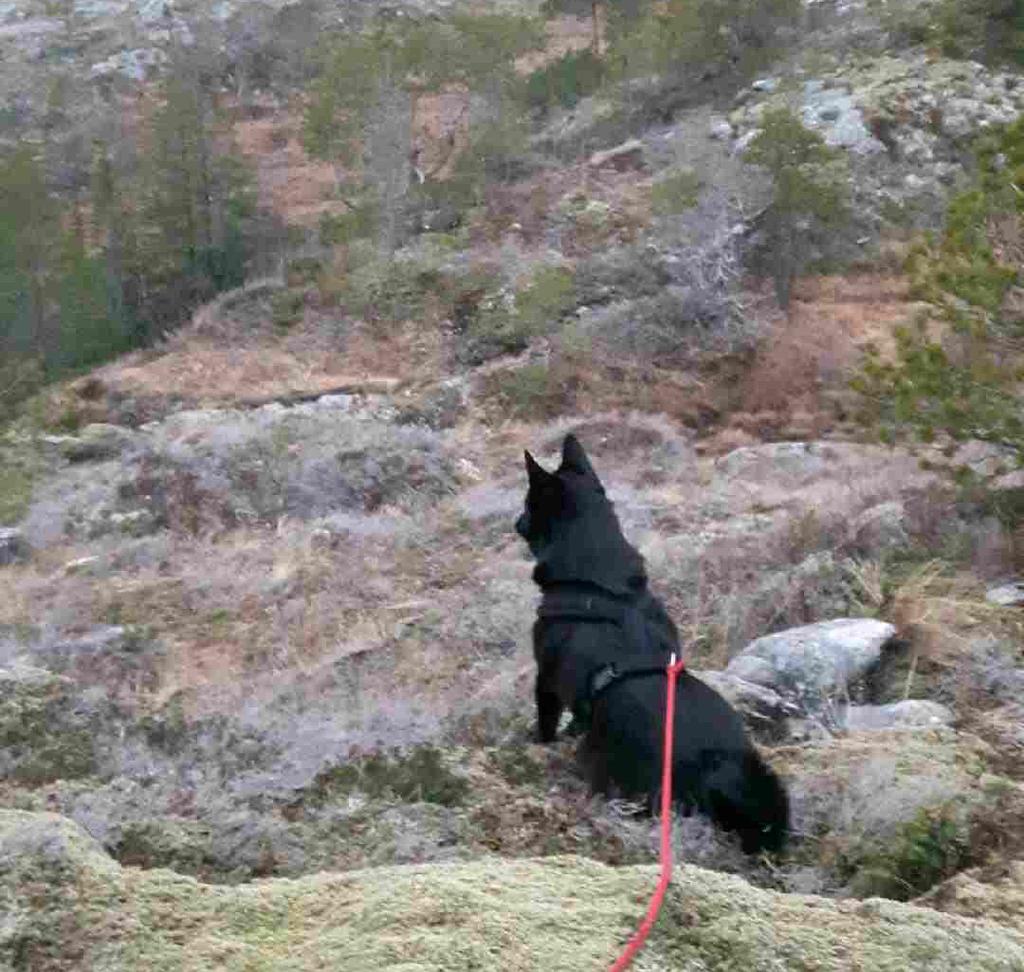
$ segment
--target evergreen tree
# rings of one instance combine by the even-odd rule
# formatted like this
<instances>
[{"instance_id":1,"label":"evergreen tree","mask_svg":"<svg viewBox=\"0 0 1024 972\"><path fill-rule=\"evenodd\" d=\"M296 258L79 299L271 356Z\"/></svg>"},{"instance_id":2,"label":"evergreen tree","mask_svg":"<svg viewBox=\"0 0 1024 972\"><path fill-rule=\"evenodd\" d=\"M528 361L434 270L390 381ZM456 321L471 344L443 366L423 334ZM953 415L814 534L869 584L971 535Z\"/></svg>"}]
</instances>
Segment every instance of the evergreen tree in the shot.
<instances>
[{"instance_id":1,"label":"evergreen tree","mask_svg":"<svg viewBox=\"0 0 1024 972\"><path fill-rule=\"evenodd\" d=\"M793 278L806 266L815 246L825 244L825 233L834 230L846 217L846 183L842 155L837 151L828 147L820 135L806 128L789 108L777 108L764 112L759 133L744 154L745 161L764 168L771 180L771 199L761 218L762 240L760 251L772 277L779 305L785 309L789 303Z\"/></svg>"},{"instance_id":2,"label":"evergreen tree","mask_svg":"<svg viewBox=\"0 0 1024 972\"><path fill-rule=\"evenodd\" d=\"M15 150L0 166L0 344L22 355L37 355L49 359L56 353L58 342L54 316L48 294L59 241L59 208L47 189L39 156L32 146L25 144Z\"/></svg>"},{"instance_id":3,"label":"evergreen tree","mask_svg":"<svg viewBox=\"0 0 1024 972\"><path fill-rule=\"evenodd\" d=\"M907 262L915 297L929 304L929 313L897 332L896 356L870 352L853 386L862 394L863 420L876 427L887 442L909 435L927 443L940 442L952 461L959 443L978 440L1001 448L1010 465L1024 466L1024 403L1020 391L1024 370L1024 270L1020 245L1024 220L1024 203L1019 186L1024 178L1024 121L982 137L979 153L979 176L975 185L951 200L943 233L921 238ZM952 468L966 477L966 470Z\"/></svg>"},{"instance_id":4,"label":"evergreen tree","mask_svg":"<svg viewBox=\"0 0 1024 972\"><path fill-rule=\"evenodd\" d=\"M210 80L201 64L182 54L165 80L159 106L146 125L142 164L134 182L135 203L130 226L120 235L125 257L124 272L139 279L134 317L139 323L138 341L146 342L176 326L187 312L220 290L243 282L248 254L244 225L254 212L254 194L251 177L243 165L229 154L216 152L214 146L216 116Z\"/></svg>"},{"instance_id":5,"label":"evergreen tree","mask_svg":"<svg viewBox=\"0 0 1024 972\"><path fill-rule=\"evenodd\" d=\"M126 348L128 337L116 303L111 301L102 257L89 254L86 249L81 211L76 206L69 229L64 232L56 278L57 309L59 324L59 342L53 362L56 369L69 369L92 365L107 359Z\"/></svg>"},{"instance_id":6,"label":"evergreen tree","mask_svg":"<svg viewBox=\"0 0 1024 972\"><path fill-rule=\"evenodd\" d=\"M495 133L505 130L520 109L510 102L512 68L515 55L540 41L535 24L523 18L484 15L455 17L446 22L415 23L380 18L364 33L345 37L331 45L324 56L322 74L315 85L305 120L305 144L312 154L357 171L376 208L378 243L383 254L388 255L401 243L411 186L424 178L417 171L412 140L417 101L423 94L463 85L471 103L476 100L477 110L471 113L470 126L490 135L492 151L496 146ZM483 153L475 153L475 162L482 163Z\"/></svg>"}]
</instances>

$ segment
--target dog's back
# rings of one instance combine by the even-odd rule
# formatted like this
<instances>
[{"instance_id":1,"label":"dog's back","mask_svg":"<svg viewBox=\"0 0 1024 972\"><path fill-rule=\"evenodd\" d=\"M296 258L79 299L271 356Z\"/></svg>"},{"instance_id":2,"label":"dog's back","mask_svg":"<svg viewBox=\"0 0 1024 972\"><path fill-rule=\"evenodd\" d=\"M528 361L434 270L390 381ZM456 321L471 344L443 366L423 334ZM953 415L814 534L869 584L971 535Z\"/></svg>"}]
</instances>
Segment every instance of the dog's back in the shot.
<instances>
[{"instance_id":1,"label":"dog's back","mask_svg":"<svg viewBox=\"0 0 1024 972\"><path fill-rule=\"evenodd\" d=\"M788 799L781 783L751 745L740 716L719 694L695 677L683 671L677 683L673 737L673 799L687 811L698 808L725 829L738 832L745 852L781 849L788 830ZM660 790L666 685L666 677L647 676L640 678L625 678L594 700L585 758L593 785L607 793L613 783L623 795L647 796L652 807L657 805Z\"/></svg>"},{"instance_id":2,"label":"dog's back","mask_svg":"<svg viewBox=\"0 0 1024 972\"><path fill-rule=\"evenodd\" d=\"M538 684L543 684L549 692L557 695L561 705L572 710L576 729L583 730L589 721L589 703L594 675L609 666L640 665L651 668L665 665L671 653L679 649L677 631L660 602L645 590L627 606L580 585L574 589L561 586L556 596L545 594L533 632L534 655L538 666Z\"/></svg>"}]
</instances>

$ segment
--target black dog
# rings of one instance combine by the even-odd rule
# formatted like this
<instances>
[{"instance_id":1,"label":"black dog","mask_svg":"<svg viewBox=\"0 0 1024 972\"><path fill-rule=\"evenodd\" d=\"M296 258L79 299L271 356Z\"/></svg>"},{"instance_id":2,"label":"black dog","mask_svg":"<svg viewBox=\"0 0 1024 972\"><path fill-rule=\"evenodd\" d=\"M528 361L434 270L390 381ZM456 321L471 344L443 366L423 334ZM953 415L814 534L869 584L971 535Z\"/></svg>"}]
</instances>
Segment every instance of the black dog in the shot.
<instances>
[{"instance_id":1,"label":"black dog","mask_svg":"<svg viewBox=\"0 0 1024 972\"><path fill-rule=\"evenodd\" d=\"M529 483L524 512L516 522L516 531L526 540L537 562L533 575L543 594L532 636L538 669L536 688L539 738L546 743L554 740L563 710L571 710L575 729L586 733L582 748L592 788L607 795L613 783L626 795L647 795L649 806L656 806L660 780L667 660L679 647L678 632L661 603L648 591L643 556L624 539L612 506L580 443L570 434L564 440L561 467L549 474L526 452ZM740 717L717 692L684 671L678 680L674 731L673 796L687 813L697 807L724 828L738 832L746 853L781 849L788 833L788 799L783 785L750 744Z\"/></svg>"}]
</instances>

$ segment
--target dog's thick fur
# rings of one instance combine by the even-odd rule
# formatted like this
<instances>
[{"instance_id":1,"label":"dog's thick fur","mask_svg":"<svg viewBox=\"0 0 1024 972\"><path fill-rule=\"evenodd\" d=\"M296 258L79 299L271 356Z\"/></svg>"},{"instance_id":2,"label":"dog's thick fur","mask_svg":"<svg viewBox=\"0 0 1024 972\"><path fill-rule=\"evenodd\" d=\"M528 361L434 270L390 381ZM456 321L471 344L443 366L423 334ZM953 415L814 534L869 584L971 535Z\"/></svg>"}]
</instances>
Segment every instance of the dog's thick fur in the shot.
<instances>
[{"instance_id":1,"label":"dog's thick fur","mask_svg":"<svg viewBox=\"0 0 1024 972\"><path fill-rule=\"evenodd\" d=\"M614 788L626 795L644 795L654 807L659 791L666 682L664 670L671 652L680 650L677 630L661 603L649 592L642 555L625 540L611 504L581 445L571 434L564 441L561 467L549 474L526 452L529 483L524 512L515 525L536 559L533 577L544 593L532 635L537 666L536 696L539 738L545 743L555 739L560 718L566 707L573 713L573 726L586 733L581 749L593 789L608 794ZM684 671L678 681L674 733L673 796L686 813L698 808L725 829L738 832L745 852L781 849L788 832L788 799L783 785L750 743L740 717L717 692ZM605 687L594 678L612 664L618 670Z\"/></svg>"}]
</instances>

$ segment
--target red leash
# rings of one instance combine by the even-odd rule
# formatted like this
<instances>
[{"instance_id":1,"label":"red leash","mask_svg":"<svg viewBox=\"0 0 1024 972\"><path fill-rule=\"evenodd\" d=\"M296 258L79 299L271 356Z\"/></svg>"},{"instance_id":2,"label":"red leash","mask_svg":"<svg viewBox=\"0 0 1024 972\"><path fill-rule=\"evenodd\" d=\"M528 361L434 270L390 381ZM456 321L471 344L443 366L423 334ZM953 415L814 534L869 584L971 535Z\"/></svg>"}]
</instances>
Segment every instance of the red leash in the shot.
<instances>
[{"instance_id":1,"label":"red leash","mask_svg":"<svg viewBox=\"0 0 1024 972\"><path fill-rule=\"evenodd\" d=\"M671 878L672 868L672 771L675 695L676 678L685 668L685 662L677 662L674 652L667 667L667 689L665 713L661 799L661 830L660 853L661 873L657 887L651 899L646 915L620 957L611 968L611 972L621 972L628 967L643 945L656 920Z\"/></svg>"}]
</instances>

